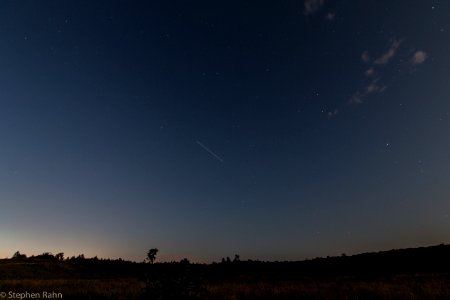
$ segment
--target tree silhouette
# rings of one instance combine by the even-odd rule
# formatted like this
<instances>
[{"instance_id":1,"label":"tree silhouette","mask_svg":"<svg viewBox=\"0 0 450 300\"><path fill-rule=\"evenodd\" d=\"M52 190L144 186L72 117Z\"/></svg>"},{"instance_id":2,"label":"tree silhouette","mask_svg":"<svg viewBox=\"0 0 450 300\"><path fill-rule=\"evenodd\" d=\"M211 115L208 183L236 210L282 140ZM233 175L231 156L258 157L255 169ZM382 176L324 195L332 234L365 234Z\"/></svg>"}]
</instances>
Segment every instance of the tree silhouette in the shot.
<instances>
[{"instance_id":1,"label":"tree silhouette","mask_svg":"<svg viewBox=\"0 0 450 300\"><path fill-rule=\"evenodd\" d=\"M64 259L64 253L60 252L61 253L56 254L55 257L58 261L63 261Z\"/></svg>"},{"instance_id":2,"label":"tree silhouette","mask_svg":"<svg viewBox=\"0 0 450 300\"><path fill-rule=\"evenodd\" d=\"M146 261L147 261L152 264L153 264L156 259L156 256L159 250L157 248L153 248L148 251Z\"/></svg>"},{"instance_id":3,"label":"tree silhouette","mask_svg":"<svg viewBox=\"0 0 450 300\"><path fill-rule=\"evenodd\" d=\"M80 261L81 261L85 260L85 258L84 254L80 254L74 259Z\"/></svg>"},{"instance_id":4,"label":"tree silhouette","mask_svg":"<svg viewBox=\"0 0 450 300\"><path fill-rule=\"evenodd\" d=\"M18 251L17 251L13 254L12 259L25 259L28 257L24 254L22 254Z\"/></svg>"}]
</instances>

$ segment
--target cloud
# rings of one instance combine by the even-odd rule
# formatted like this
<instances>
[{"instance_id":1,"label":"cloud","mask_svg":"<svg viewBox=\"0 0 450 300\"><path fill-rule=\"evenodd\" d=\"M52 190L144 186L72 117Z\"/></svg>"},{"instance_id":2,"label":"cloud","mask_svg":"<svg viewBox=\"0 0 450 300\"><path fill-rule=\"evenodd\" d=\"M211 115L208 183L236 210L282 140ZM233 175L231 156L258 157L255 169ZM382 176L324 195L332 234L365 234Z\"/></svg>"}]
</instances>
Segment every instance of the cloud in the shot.
<instances>
[{"instance_id":1,"label":"cloud","mask_svg":"<svg viewBox=\"0 0 450 300\"><path fill-rule=\"evenodd\" d=\"M364 51L361 55L361 59L366 63L370 61L370 56L368 51Z\"/></svg>"},{"instance_id":2,"label":"cloud","mask_svg":"<svg viewBox=\"0 0 450 300\"><path fill-rule=\"evenodd\" d=\"M397 50L403 41L404 40L394 40L391 45L387 52L385 53L380 57L374 61L374 64L380 65L384 65L388 63L395 55Z\"/></svg>"},{"instance_id":3,"label":"cloud","mask_svg":"<svg viewBox=\"0 0 450 300\"><path fill-rule=\"evenodd\" d=\"M338 115L339 111L336 109L333 111L329 111L327 114L328 117L330 118L334 116Z\"/></svg>"},{"instance_id":4,"label":"cloud","mask_svg":"<svg viewBox=\"0 0 450 300\"><path fill-rule=\"evenodd\" d=\"M370 84L368 85L366 89L368 94L376 92L377 92L382 88L378 85L377 81L378 82L380 78L375 78L377 79L372 80Z\"/></svg>"},{"instance_id":5,"label":"cloud","mask_svg":"<svg viewBox=\"0 0 450 300\"><path fill-rule=\"evenodd\" d=\"M386 86L379 85L380 77L374 78L373 77L376 73L377 65L384 65L388 63L394 56L397 50L401 44L403 40L394 40L390 46L387 52L380 57L372 61L372 59L367 49L361 54L361 58L363 62L369 65L364 73L366 77L372 77L372 78L368 85L364 88L356 91L348 101L349 104L359 104L363 103L365 99L372 94L384 92Z\"/></svg>"},{"instance_id":6,"label":"cloud","mask_svg":"<svg viewBox=\"0 0 450 300\"><path fill-rule=\"evenodd\" d=\"M311 15L315 13L320 10L324 3L324 0L304 0L304 11L306 15Z\"/></svg>"},{"instance_id":7,"label":"cloud","mask_svg":"<svg viewBox=\"0 0 450 300\"><path fill-rule=\"evenodd\" d=\"M387 86L383 85L383 86L379 85L378 81L379 83L380 78L379 77L375 79L374 79L370 82L368 86L365 87L364 92L356 91L358 92L354 93L348 102L350 104L360 104L364 102L364 99L371 95L371 94L380 93L384 92L386 90Z\"/></svg>"},{"instance_id":8,"label":"cloud","mask_svg":"<svg viewBox=\"0 0 450 300\"><path fill-rule=\"evenodd\" d=\"M328 12L325 17L325 19L329 21L333 21L335 19L336 15L336 13L334 12Z\"/></svg>"},{"instance_id":9,"label":"cloud","mask_svg":"<svg viewBox=\"0 0 450 300\"><path fill-rule=\"evenodd\" d=\"M364 102L366 98L373 94L382 93L387 89L387 86L379 83L381 79L378 74L379 74L382 67L390 62L396 54L404 39L392 39L388 50L379 57L375 59L370 57L368 50L362 52L361 57L362 61L367 64L364 74L370 81L366 86L357 90L351 97L348 102L350 104L360 104ZM418 65L424 63L428 58L428 54L422 50L416 50L410 60L410 65Z\"/></svg>"},{"instance_id":10,"label":"cloud","mask_svg":"<svg viewBox=\"0 0 450 300\"><path fill-rule=\"evenodd\" d=\"M365 71L365 75L368 77L372 76L373 74L374 76L375 71L373 67L371 67Z\"/></svg>"},{"instance_id":11,"label":"cloud","mask_svg":"<svg viewBox=\"0 0 450 300\"><path fill-rule=\"evenodd\" d=\"M358 90L357 92L353 94L348 103L351 104L359 104L363 103L363 99L364 97Z\"/></svg>"},{"instance_id":12,"label":"cloud","mask_svg":"<svg viewBox=\"0 0 450 300\"><path fill-rule=\"evenodd\" d=\"M415 52L411 61L413 65L417 65L423 63L428 57L427 53L424 51L420 50Z\"/></svg>"}]
</instances>

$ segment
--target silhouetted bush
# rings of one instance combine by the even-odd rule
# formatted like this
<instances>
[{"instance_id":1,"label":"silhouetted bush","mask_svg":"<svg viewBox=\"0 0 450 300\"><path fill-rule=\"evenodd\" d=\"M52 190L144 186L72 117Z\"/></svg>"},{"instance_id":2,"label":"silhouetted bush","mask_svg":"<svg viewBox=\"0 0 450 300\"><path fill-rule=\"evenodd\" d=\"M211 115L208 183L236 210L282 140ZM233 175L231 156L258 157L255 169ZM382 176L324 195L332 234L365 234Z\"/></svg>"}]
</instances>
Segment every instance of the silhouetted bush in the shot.
<instances>
[{"instance_id":1,"label":"silhouetted bush","mask_svg":"<svg viewBox=\"0 0 450 300\"><path fill-rule=\"evenodd\" d=\"M51 253L49 252L45 252L41 254L34 257L36 259L40 260L44 260L51 261L56 260L55 256Z\"/></svg>"},{"instance_id":2,"label":"silhouetted bush","mask_svg":"<svg viewBox=\"0 0 450 300\"><path fill-rule=\"evenodd\" d=\"M27 258L28 257L24 254L22 254L18 251L17 251L13 254L12 259L17 260L23 260Z\"/></svg>"}]
</instances>

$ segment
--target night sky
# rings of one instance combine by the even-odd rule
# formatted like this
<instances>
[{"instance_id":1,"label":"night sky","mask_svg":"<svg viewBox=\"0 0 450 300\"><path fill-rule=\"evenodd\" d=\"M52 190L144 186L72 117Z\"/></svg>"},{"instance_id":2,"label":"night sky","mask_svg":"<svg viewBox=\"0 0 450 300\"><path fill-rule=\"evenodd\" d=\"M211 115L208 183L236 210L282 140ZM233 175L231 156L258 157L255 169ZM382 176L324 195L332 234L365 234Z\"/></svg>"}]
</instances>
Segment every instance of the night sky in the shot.
<instances>
[{"instance_id":1,"label":"night sky","mask_svg":"<svg viewBox=\"0 0 450 300\"><path fill-rule=\"evenodd\" d=\"M450 241L450 1L331 0L235 1L7 1L0 1L0 257L9 257L18 250L29 255L45 252L142 260L150 247L160 248L159 261L187 258L193 261L209 262L240 253L241 259L290 260L446 243Z\"/></svg>"}]
</instances>

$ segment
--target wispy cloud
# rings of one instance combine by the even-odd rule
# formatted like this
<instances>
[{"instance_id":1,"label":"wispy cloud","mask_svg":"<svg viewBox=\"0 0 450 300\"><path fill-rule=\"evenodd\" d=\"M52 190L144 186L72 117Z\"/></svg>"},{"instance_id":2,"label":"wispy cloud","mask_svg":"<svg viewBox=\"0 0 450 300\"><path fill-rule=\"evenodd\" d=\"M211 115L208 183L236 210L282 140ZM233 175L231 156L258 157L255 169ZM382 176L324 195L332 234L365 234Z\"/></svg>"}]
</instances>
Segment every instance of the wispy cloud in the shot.
<instances>
[{"instance_id":1,"label":"wispy cloud","mask_svg":"<svg viewBox=\"0 0 450 300\"><path fill-rule=\"evenodd\" d=\"M328 117L330 118L335 116L338 115L339 111L336 109L333 111L329 111L327 114Z\"/></svg>"},{"instance_id":2,"label":"wispy cloud","mask_svg":"<svg viewBox=\"0 0 450 300\"><path fill-rule=\"evenodd\" d=\"M369 51L365 50L361 55L361 60L367 65L364 74L369 82L362 88L358 89L351 97L348 101L349 104L363 104L366 98L372 95L384 92L387 88L387 86L381 83L382 79L379 74L383 72L380 71L393 59L405 39L392 39L388 50L379 57L374 59L369 55ZM406 61L408 66L422 64L427 60L428 56L426 52L422 50L416 50L409 61L403 58L403 61Z\"/></svg>"},{"instance_id":3,"label":"wispy cloud","mask_svg":"<svg viewBox=\"0 0 450 300\"><path fill-rule=\"evenodd\" d=\"M329 21L333 21L336 17L336 13L334 12L328 12L325 17L325 19Z\"/></svg>"},{"instance_id":4,"label":"wispy cloud","mask_svg":"<svg viewBox=\"0 0 450 300\"><path fill-rule=\"evenodd\" d=\"M358 91L354 93L348 102L350 104L361 104L363 103L363 99L365 96L363 95Z\"/></svg>"},{"instance_id":5,"label":"wispy cloud","mask_svg":"<svg viewBox=\"0 0 450 300\"><path fill-rule=\"evenodd\" d=\"M366 63L370 61L370 56L368 51L364 51L361 55L361 57L362 61Z\"/></svg>"},{"instance_id":6,"label":"wispy cloud","mask_svg":"<svg viewBox=\"0 0 450 300\"><path fill-rule=\"evenodd\" d=\"M388 50L378 58L373 60L370 55L368 50L364 51L361 55L361 60L365 63L369 65L364 74L367 77L372 78L370 82L361 90L356 91L352 96L348 102L350 104L360 104L364 102L365 98L373 94L380 93L384 92L388 86L380 85L381 77L374 78L374 74L378 74L377 69L381 66L388 64L390 60L394 57L398 49L402 43L403 39L398 40L394 39L391 44Z\"/></svg>"},{"instance_id":7,"label":"wispy cloud","mask_svg":"<svg viewBox=\"0 0 450 300\"><path fill-rule=\"evenodd\" d=\"M369 84L366 89L368 94L379 92L381 92L385 87L380 86L378 83L378 82L380 79L381 78L377 78L373 80Z\"/></svg>"},{"instance_id":8,"label":"wispy cloud","mask_svg":"<svg viewBox=\"0 0 450 300\"><path fill-rule=\"evenodd\" d=\"M324 3L324 0L304 0L304 11L306 15L311 15L315 13L321 9Z\"/></svg>"},{"instance_id":9,"label":"wispy cloud","mask_svg":"<svg viewBox=\"0 0 450 300\"><path fill-rule=\"evenodd\" d=\"M380 78L380 77L374 79L364 88L363 92L359 91L355 92L350 99L348 103L351 104L360 104L364 102L364 99L371 95L371 94L380 93L384 92L386 90L387 86L379 84Z\"/></svg>"},{"instance_id":10,"label":"wispy cloud","mask_svg":"<svg viewBox=\"0 0 450 300\"><path fill-rule=\"evenodd\" d=\"M414 65L422 64L428 57L427 53L424 51L420 50L415 52L412 59L411 58L411 63Z\"/></svg>"},{"instance_id":11,"label":"wispy cloud","mask_svg":"<svg viewBox=\"0 0 450 300\"><path fill-rule=\"evenodd\" d=\"M375 73L375 69L372 67L371 67L365 71L365 75L369 77L374 75Z\"/></svg>"},{"instance_id":12,"label":"wispy cloud","mask_svg":"<svg viewBox=\"0 0 450 300\"><path fill-rule=\"evenodd\" d=\"M395 55L397 50L400 46L402 44L403 40L394 40L391 45L387 52L386 52L380 57L374 61L374 64L379 65L384 65L388 63Z\"/></svg>"}]
</instances>

